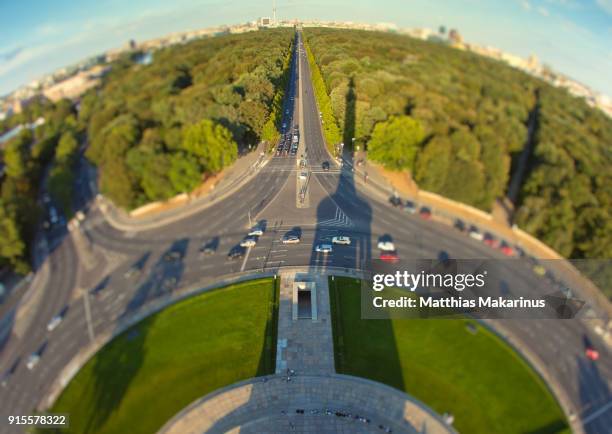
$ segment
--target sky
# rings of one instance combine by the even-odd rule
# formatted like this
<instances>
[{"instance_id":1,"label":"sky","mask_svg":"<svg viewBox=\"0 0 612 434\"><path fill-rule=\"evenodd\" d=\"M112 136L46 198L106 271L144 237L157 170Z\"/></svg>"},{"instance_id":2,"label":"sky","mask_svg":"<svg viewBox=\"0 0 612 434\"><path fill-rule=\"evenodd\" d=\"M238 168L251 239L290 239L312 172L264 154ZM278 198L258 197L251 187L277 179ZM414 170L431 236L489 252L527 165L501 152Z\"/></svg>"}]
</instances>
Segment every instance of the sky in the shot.
<instances>
[{"instance_id":1,"label":"sky","mask_svg":"<svg viewBox=\"0 0 612 434\"><path fill-rule=\"evenodd\" d=\"M314 19L396 24L400 27L456 28L468 42L491 46L525 57L534 53L544 64L612 97L612 0L323 0L276 0L277 19ZM192 30L222 24L240 23L271 15L273 0L148 0L88 0L20 1L0 0L0 95L7 94L18 87L55 70L109 49L121 46L130 39L140 41L179 31Z\"/></svg>"}]
</instances>

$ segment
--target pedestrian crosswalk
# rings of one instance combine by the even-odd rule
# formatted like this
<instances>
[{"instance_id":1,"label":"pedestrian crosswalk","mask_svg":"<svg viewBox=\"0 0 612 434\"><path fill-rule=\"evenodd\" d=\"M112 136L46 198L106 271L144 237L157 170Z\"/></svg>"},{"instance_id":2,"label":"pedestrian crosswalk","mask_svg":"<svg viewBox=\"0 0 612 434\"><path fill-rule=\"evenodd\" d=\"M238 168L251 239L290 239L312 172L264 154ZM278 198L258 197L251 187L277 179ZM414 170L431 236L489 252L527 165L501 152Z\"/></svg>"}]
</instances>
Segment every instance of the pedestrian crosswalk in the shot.
<instances>
[{"instance_id":1,"label":"pedestrian crosswalk","mask_svg":"<svg viewBox=\"0 0 612 434\"><path fill-rule=\"evenodd\" d=\"M335 217L331 219L324 220L317 222L317 226L336 227L353 227L354 225L352 221L349 216L344 213L339 207L336 208Z\"/></svg>"}]
</instances>

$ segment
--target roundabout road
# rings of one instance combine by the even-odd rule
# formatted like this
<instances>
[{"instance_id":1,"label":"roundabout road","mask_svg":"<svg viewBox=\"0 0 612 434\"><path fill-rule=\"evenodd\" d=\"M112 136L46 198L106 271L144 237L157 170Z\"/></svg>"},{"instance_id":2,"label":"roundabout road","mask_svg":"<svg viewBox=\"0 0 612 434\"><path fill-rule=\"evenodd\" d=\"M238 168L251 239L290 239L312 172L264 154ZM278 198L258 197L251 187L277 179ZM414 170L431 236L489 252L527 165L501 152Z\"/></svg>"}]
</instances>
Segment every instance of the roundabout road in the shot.
<instances>
[{"instance_id":1,"label":"roundabout road","mask_svg":"<svg viewBox=\"0 0 612 434\"><path fill-rule=\"evenodd\" d=\"M327 266L357 268L372 256L378 237L391 235L402 258L436 258L442 250L457 259L484 258L505 259L502 254L440 223L425 220L391 207L355 180L350 169L336 167L325 149L307 63L300 53L303 88L303 135L311 171L308 208L296 208L296 159L290 156L275 157L243 188L198 213L154 230L128 232L117 230L106 221L101 211L93 207L79 231L58 235L48 259L52 270L39 308L25 335L11 337L0 356L0 373L4 373L19 359L17 368L0 391L0 416L29 414L41 401L62 369L90 340L86 306L91 312L91 329L95 335L114 328L118 320L172 291L237 272L292 266ZM612 354L582 320L504 320L501 325L520 341L520 346L536 356L556 381L588 433L609 433L612 425ZM522 261L505 261L502 277L512 292L528 294L541 286L541 279ZM250 214L252 222L265 221L266 231L255 247L249 249L243 258L229 260L226 253L247 234ZM314 251L315 244L339 234L351 236L352 245L335 249L331 255L322 256ZM592 341L600 350L600 360L594 363L584 357L584 344ZM47 323L65 306L70 306L65 319L54 331L47 331ZM281 237L289 230L301 231L301 243L293 245L282 244ZM27 357L45 344L40 363L31 371L26 368ZM287 104L291 116L300 99L291 99L297 87L294 74ZM212 240L216 240L216 253L204 256L199 253L200 246ZM166 262L164 255L171 250L180 252L180 260ZM320 170L324 161L333 163L329 171ZM298 122L289 115L289 126Z\"/></svg>"}]
</instances>

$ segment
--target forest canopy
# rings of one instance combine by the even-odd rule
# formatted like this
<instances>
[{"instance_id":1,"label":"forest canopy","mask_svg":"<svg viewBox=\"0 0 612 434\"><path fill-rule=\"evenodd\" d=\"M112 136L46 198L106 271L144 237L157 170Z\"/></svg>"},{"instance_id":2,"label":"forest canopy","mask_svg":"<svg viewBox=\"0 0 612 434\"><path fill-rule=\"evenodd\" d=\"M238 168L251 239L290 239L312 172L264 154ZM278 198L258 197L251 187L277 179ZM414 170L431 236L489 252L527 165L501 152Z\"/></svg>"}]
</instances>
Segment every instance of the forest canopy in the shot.
<instances>
[{"instance_id":1,"label":"forest canopy","mask_svg":"<svg viewBox=\"0 0 612 434\"><path fill-rule=\"evenodd\" d=\"M325 134L328 141L342 138L347 145L367 146L369 157L391 169L409 170L421 188L490 211L495 200L506 195L511 176L517 169L520 155L528 142L529 122L533 118L532 132L533 146L516 204L516 223L567 257L612 258L612 120L586 102L506 64L439 43L424 41L397 34L340 29L310 28L304 31L317 97L325 118L325 128L340 128L339 134ZM397 121L412 125L401 134Z\"/></svg>"},{"instance_id":2,"label":"forest canopy","mask_svg":"<svg viewBox=\"0 0 612 434\"><path fill-rule=\"evenodd\" d=\"M100 190L118 205L130 209L152 201L167 199L179 193L191 191L207 176L218 172L235 160L240 149L255 145L264 138L275 138L279 95L285 87L294 32L289 29L274 29L243 35L230 35L204 39L155 52L151 65L141 65L127 58L116 63L100 90L88 93L81 102L80 119L86 124L90 143L86 155L99 169Z\"/></svg>"}]
</instances>

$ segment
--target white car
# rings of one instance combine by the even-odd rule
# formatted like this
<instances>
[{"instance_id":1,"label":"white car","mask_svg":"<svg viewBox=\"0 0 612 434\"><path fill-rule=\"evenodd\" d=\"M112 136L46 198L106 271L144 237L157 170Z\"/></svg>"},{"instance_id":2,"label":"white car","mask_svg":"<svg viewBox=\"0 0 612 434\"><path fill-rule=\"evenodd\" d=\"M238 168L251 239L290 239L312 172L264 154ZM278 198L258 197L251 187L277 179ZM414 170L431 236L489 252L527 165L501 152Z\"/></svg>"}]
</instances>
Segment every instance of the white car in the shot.
<instances>
[{"instance_id":1,"label":"white car","mask_svg":"<svg viewBox=\"0 0 612 434\"><path fill-rule=\"evenodd\" d=\"M345 236L336 236L332 238L332 242L333 244L346 245L350 245L351 243L351 241L349 237Z\"/></svg>"},{"instance_id":2,"label":"white car","mask_svg":"<svg viewBox=\"0 0 612 434\"><path fill-rule=\"evenodd\" d=\"M57 313L50 321L47 326L47 330L49 331L53 331L63 320L68 310L68 306L66 305Z\"/></svg>"},{"instance_id":3,"label":"white car","mask_svg":"<svg viewBox=\"0 0 612 434\"><path fill-rule=\"evenodd\" d=\"M471 226L469 230L469 236L474 239L478 241L483 241L484 237L484 236L475 226Z\"/></svg>"},{"instance_id":4,"label":"white car","mask_svg":"<svg viewBox=\"0 0 612 434\"><path fill-rule=\"evenodd\" d=\"M61 323L63 319L61 316L57 315L53 317L49 323L48 322L47 329L48 331L52 331Z\"/></svg>"},{"instance_id":5,"label":"white car","mask_svg":"<svg viewBox=\"0 0 612 434\"><path fill-rule=\"evenodd\" d=\"M263 234L263 230L257 226L249 231L248 236L262 236Z\"/></svg>"},{"instance_id":6,"label":"white car","mask_svg":"<svg viewBox=\"0 0 612 434\"><path fill-rule=\"evenodd\" d=\"M28 358L27 364L26 365L29 370L33 370L34 368L39 362L41 358L39 354L35 353L32 353Z\"/></svg>"},{"instance_id":7,"label":"white car","mask_svg":"<svg viewBox=\"0 0 612 434\"><path fill-rule=\"evenodd\" d=\"M256 238L252 237L248 237L244 239L243 239L240 244L241 247L253 247L255 246L257 242Z\"/></svg>"},{"instance_id":8,"label":"white car","mask_svg":"<svg viewBox=\"0 0 612 434\"><path fill-rule=\"evenodd\" d=\"M300 179L302 180L306 180L308 176L306 172L301 172L299 176Z\"/></svg>"},{"instance_id":9,"label":"white car","mask_svg":"<svg viewBox=\"0 0 612 434\"><path fill-rule=\"evenodd\" d=\"M332 251L332 245L328 244L320 244L315 247L316 252L325 253L323 254L331 253Z\"/></svg>"},{"instance_id":10,"label":"white car","mask_svg":"<svg viewBox=\"0 0 612 434\"><path fill-rule=\"evenodd\" d=\"M395 251L396 249L394 243L390 241L379 241L377 245L378 248L383 251Z\"/></svg>"},{"instance_id":11,"label":"white car","mask_svg":"<svg viewBox=\"0 0 612 434\"><path fill-rule=\"evenodd\" d=\"M300 238L296 235L285 235L282 239L282 243L285 244L296 244L300 242Z\"/></svg>"}]
</instances>

